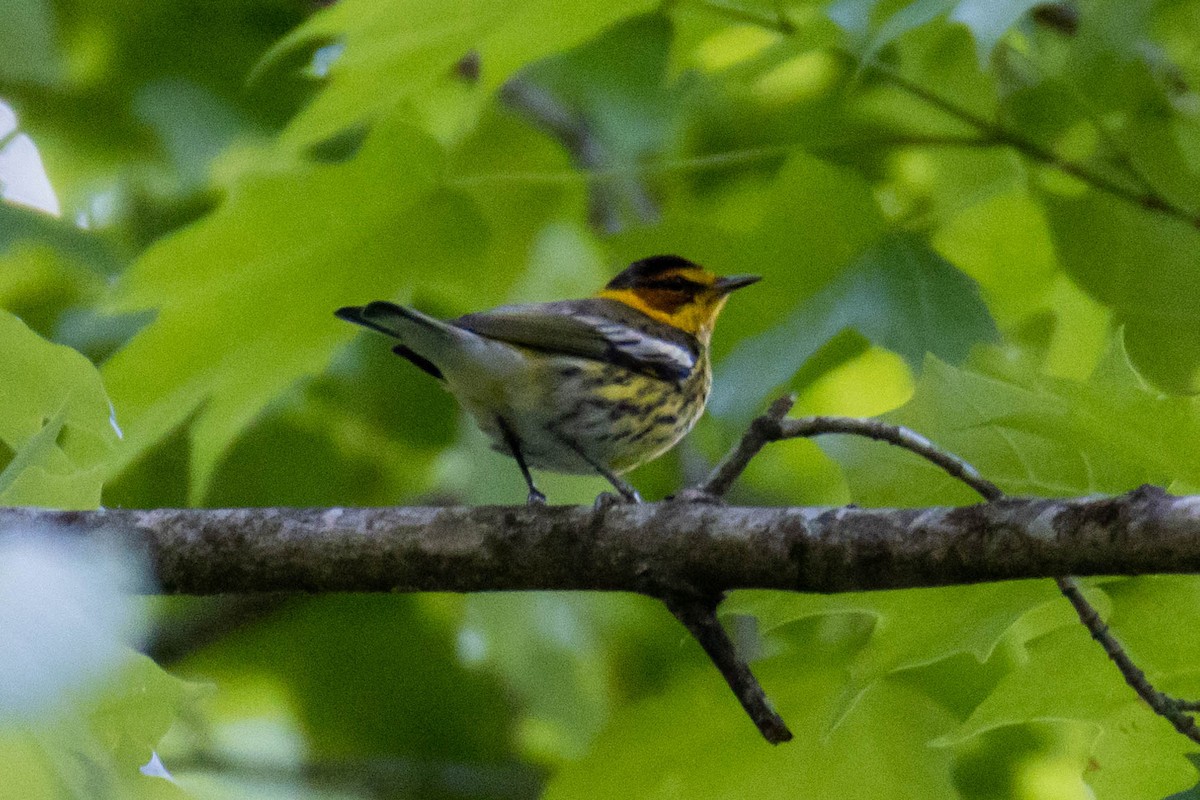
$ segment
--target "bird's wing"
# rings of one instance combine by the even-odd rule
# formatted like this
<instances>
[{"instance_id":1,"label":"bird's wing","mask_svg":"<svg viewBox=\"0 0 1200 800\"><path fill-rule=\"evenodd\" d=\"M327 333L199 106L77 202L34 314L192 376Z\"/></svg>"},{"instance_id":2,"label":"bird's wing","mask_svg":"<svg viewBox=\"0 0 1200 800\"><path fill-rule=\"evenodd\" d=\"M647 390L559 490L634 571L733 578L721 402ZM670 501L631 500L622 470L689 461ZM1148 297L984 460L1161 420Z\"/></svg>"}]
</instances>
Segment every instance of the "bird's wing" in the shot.
<instances>
[{"instance_id":1,"label":"bird's wing","mask_svg":"<svg viewBox=\"0 0 1200 800\"><path fill-rule=\"evenodd\" d=\"M456 320L453 324L486 337L549 353L574 356L617 364L663 380L679 381L685 379L696 365L700 346L694 338L613 301L593 299L552 303L507 306L467 315Z\"/></svg>"}]
</instances>

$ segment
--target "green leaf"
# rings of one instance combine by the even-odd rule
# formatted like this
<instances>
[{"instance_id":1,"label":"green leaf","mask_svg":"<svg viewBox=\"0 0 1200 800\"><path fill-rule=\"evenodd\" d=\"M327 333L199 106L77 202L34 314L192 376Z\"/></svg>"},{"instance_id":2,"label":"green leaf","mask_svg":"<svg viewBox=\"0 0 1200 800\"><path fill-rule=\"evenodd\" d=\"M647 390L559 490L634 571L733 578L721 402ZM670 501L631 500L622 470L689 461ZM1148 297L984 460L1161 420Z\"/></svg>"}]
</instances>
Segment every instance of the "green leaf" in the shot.
<instances>
[{"instance_id":1,"label":"green leaf","mask_svg":"<svg viewBox=\"0 0 1200 800\"><path fill-rule=\"evenodd\" d=\"M863 43L862 62L868 62L887 46L910 32L926 26L943 16L966 27L974 37L980 66L986 68L996 47L1006 34L1031 9L1040 3L1035 0L919 0L901 3L885 3L880 0L837 0L827 11L831 19ZM894 9L890 13L880 13L882 9Z\"/></svg>"},{"instance_id":2,"label":"green leaf","mask_svg":"<svg viewBox=\"0 0 1200 800\"><path fill-rule=\"evenodd\" d=\"M840 689L836 716L829 722L833 727L842 724L869 688L893 674L934 664L959 655L969 655L977 666L987 661L1017 623L1032 610L1057 599L1054 587L1047 581L1017 581L983 585L822 596L798 595L773 592L738 592L722 608L723 613L755 615L769 651L785 646L798 661L806 656L788 636L780 642L778 632L801 620L828 614L856 614L873 621L870 635L847 665L846 682Z\"/></svg>"},{"instance_id":3,"label":"green leaf","mask_svg":"<svg viewBox=\"0 0 1200 800\"><path fill-rule=\"evenodd\" d=\"M75 350L43 340L16 317L0 311L0 443L10 456L0 474L0 505L36 505L69 509L95 508L99 503L102 474L101 464L119 438L115 420L99 376L92 364Z\"/></svg>"},{"instance_id":4,"label":"green leaf","mask_svg":"<svg viewBox=\"0 0 1200 800\"><path fill-rule=\"evenodd\" d=\"M525 718L522 728L528 749L540 756L563 760L581 757L606 720L613 699L603 636L621 606L617 598L575 593L542 593L471 594L466 600L466 611L458 638L460 655L466 663L486 665L497 672L520 699Z\"/></svg>"},{"instance_id":5,"label":"green leaf","mask_svg":"<svg viewBox=\"0 0 1200 800\"><path fill-rule=\"evenodd\" d=\"M303 726L312 757L332 759L396 756L411 760L415 766L460 762L466 764L499 764L509 755L513 717L498 680L457 657L454 634L461 607L457 598L431 596L367 595L346 594L296 600L284 604L277 613L194 654L179 667L208 676L220 686L238 687L242 696L226 699L225 720L261 714L269 693L254 691L254 686L282 686L288 710Z\"/></svg>"},{"instance_id":6,"label":"green leaf","mask_svg":"<svg viewBox=\"0 0 1200 800\"><path fill-rule=\"evenodd\" d=\"M31 83L51 85L58 81L62 73L62 69L57 52L53 6L44 0L10 0L5 5L4 11L5 23L0 28L0 83Z\"/></svg>"},{"instance_id":7,"label":"green leaf","mask_svg":"<svg viewBox=\"0 0 1200 800\"><path fill-rule=\"evenodd\" d=\"M192 711L196 701L206 690L200 686L186 683L166 674L147 657L129 652L125 665L93 698L79 699L60 717L25 727L0 726L0 767L6 775L0 798L18 800L61 798L91 798L181 800L187 795L163 778L144 774L140 769L150 761L159 741L177 718L186 711Z\"/></svg>"},{"instance_id":8,"label":"green leaf","mask_svg":"<svg viewBox=\"0 0 1200 800\"><path fill-rule=\"evenodd\" d=\"M804 366L821 347L843 331L854 330L875 344L896 352L917 368L929 352L952 362L962 361L974 343L996 339L996 329L974 283L931 249L923 240L906 234L889 234L864 252L850 268L819 293L800 304L782 324L767 333L738 347L721 365L711 406L714 414L742 422L762 406L763 401Z\"/></svg>"},{"instance_id":9,"label":"green leaf","mask_svg":"<svg viewBox=\"0 0 1200 800\"><path fill-rule=\"evenodd\" d=\"M48 214L8 203L0 202L0 254L25 240L32 239L52 246L55 250L105 275L115 274L123 265L123 261L107 241L95 233L80 229Z\"/></svg>"},{"instance_id":10,"label":"green leaf","mask_svg":"<svg viewBox=\"0 0 1200 800\"><path fill-rule=\"evenodd\" d=\"M1154 683L1167 683L1159 688L1172 692L1185 690L1171 687L1170 681L1177 676L1193 684L1200 675L1200 643L1193 637L1180 635L1181 627L1200 620L1200 582L1193 576L1151 576L1105 581L1100 588L1112 599L1113 611L1106 621L1118 632L1120 640L1133 659ZM1162 613L1165 608L1171 609L1169 614Z\"/></svg>"},{"instance_id":11,"label":"green leaf","mask_svg":"<svg viewBox=\"0 0 1200 800\"><path fill-rule=\"evenodd\" d=\"M764 283L734 297L723 312L713 343L719 352L751 331L760 332L770 321L794 307L797 297L808 297L845 268L848 263L884 231L884 220L869 184L857 171L796 151L764 175L743 175L722 191L676 192L664 206L660 223L629 229L612 242L620 261L627 263L650 253L677 252L722 274L749 273L764 275Z\"/></svg>"},{"instance_id":12,"label":"green leaf","mask_svg":"<svg viewBox=\"0 0 1200 800\"><path fill-rule=\"evenodd\" d=\"M355 159L344 164L302 166L277 174L250 175L216 213L152 248L130 270L114 301L116 310L157 309L157 317L104 365L105 380L128 435L108 468L114 475L195 413L191 434L192 498L203 498L213 468L231 442L270 400L298 379L325 369L335 349L355 335L355 329L333 318L332 311L343 305L396 296L421 271L436 270L465 279L472 260L478 258L485 232L470 202L459 194L437 188L438 150L430 140L403 125L375 130Z\"/></svg>"},{"instance_id":13,"label":"green leaf","mask_svg":"<svg viewBox=\"0 0 1200 800\"><path fill-rule=\"evenodd\" d=\"M943 448L964 458L1009 493L1043 496L1070 496L1094 493L1120 493L1147 482L1167 486L1174 480L1200 479L1200 461L1190 443L1200 432L1200 414L1193 400L1162 396L1143 387L1119 347L1113 349L1088 384L1044 378L1023 367L996 360L987 363L990 374L958 369L930 357L912 401L883 419L916 429ZM907 505L965 504L979 500L972 491L923 460L897 450L847 437L831 441L828 447L846 469L855 501L871 505Z\"/></svg>"},{"instance_id":14,"label":"green leaf","mask_svg":"<svg viewBox=\"0 0 1200 800\"><path fill-rule=\"evenodd\" d=\"M755 663L755 672L797 738L776 748L765 744L710 663L674 680L664 693L620 709L585 758L558 771L545 792L549 800L616 795L651 798L722 798L751 795L761 799L806 797L875 798L896 796L898 786L906 796L934 799L957 797L950 784L948 756L925 744L956 725L953 715L923 692L899 682L881 681L865 693L852 716L830 733L828 720L837 714L845 670L872 628L872 619L856 614L833 614L799 621L790 626L789 636L804 653L803 659L781 657ZM698 647L691 641L682 646L690 650Z\"/></svg>"},{"instance_id":15,"label":"green leaf","mask_svg":"<svg viewBox=\"0 0 1200 800\"><path fill-rule=\"evenodd\" d=\"M323 139L359 122L370 119L451 76L454 65L471 51L478 52L481 64L479 83L485 91L499 86L525 64L576 45L626 17L655 8L650 0L621 0L599 6L574 0L566 3L549 0L463 0L432 5L412 0L383 4L365 0L348 0L323 9L278 43L268 55L267 62L304 43L338 39L345 47L332 66L327 86L292 123L287 137L301 144Z\"/></svg>"},{"instance_id":16,"label":"green leaf","mask_svg":"<svg viewBox=\"0 0 1200 800\"><path fill-rule=\"evenodd\" d=\"M1200 267L1194 255L1200 247L1200 232L1185 221L1148 212L1121 199L1092 189L1079 195L1045 194L1044 203L1061 263L1076 281L1101 303L1112 308L1118 321L1125 324L1126 346L1137 369L1162 388L1178 392L1200 391L1200 310Z\"/></svg>"},{"instance_id":17,"label":"green leaf","mask_svg":"<svg viewBox=\"0 0 1200 800\"><path fill-rule=\"evenodd\" d=\"M1196 770L1182 755L1195 751L1195 745L1177 734L1168 721L1155 715L1132 691L1082 626L1073 624L1054 631L1027 645L1027 661L1002 679L994 691L975 710L957 732L938 742L943 745L962 742L991 730L1034 720L1069 725L1085 725L1091 732L1091 753L1095 768L1083 773L1100 797L1124 797L1155 798L1184 789L1196 782ZM1129 753L1138 753L1138 759L1129 759Z\"/></svg>"}]
</instances>

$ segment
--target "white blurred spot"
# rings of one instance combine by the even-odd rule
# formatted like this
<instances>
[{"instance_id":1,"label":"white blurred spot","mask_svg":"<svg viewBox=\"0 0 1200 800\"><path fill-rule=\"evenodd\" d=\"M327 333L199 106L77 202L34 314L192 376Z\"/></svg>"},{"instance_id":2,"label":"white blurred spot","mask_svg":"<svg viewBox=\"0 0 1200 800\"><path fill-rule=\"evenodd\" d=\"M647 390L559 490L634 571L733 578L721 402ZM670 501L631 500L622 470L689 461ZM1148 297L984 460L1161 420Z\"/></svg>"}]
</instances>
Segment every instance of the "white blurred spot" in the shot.
<instances>
[{"instance_id":1,"label":"white blurred spot","mask_svg":"<svg viewBox=\"0 0 1200 800\"><path fill-rule=\"evenodd\" d=\"M56 216L61 216L61 207L47 176L38 150L32 139L24 133L18 133L11 138L7 138L17 129L17 120L12 108L0 100L0 141L7 141L0 149L0 199L9 201L47 212Z\"/></svg>"},{"instance_id":2,"label":"white blurred spot","mask_svg":"<svg viewBox=\"0 0 1200 800\"><path fill-rule=\"evenodd\" d=\"M123 440L123 432L117 421L115 408L109 400L110 415L109 418L110 424L116 435L119 440Z\"/></svg>"},{"instance_id":3,"label":"white blurred spot","mask_svg":"<svg viewBox=\"0 0 1200 800\"><path fill-rule=\"evenodd\" d=\"M98 683L125 661L128 646L138 645L147 633L142 604L129 595L147 586L147 574L139 558L110 544L45 531L10 530L0 532L0 643L0 720L42 716Z\"/></svg>"},{"instance_id":4,"label":"white blurred spot","mask_svg":"<svg viewBox=\"0 0 1200 800\"><path fill-rule=\"evenodd\" d=\"M151 777L159 777L175 783L175 780L162 762L157 752L152 751L150 759L147 763L139 768L139 772L144 775Z\"/></svg>"},{"instance_id":5,"label":"white blurred spot","mask_svg":"<svg viewBox=\"0 0 1200 800\"><path fill-rule=\"evenodd\" d=\"M466 664L476 664L480 662L486 657L488 648L486 640L480 631L470 628L465 628L459 631L457 638L457 653L460 660Z\"/></svg>"},{"instance_id":6,"label":"white blurred spot","mask_svg":"<svg viewBox=\"0 0 1200 800\"><path fill-rule=\"evenodd\" d=\"M344 43L336 42L317 49L314 53L307 70L308 74L312 77L319 78L327 77L333 65L346 49Z\"/></svg>"}]
</instances>

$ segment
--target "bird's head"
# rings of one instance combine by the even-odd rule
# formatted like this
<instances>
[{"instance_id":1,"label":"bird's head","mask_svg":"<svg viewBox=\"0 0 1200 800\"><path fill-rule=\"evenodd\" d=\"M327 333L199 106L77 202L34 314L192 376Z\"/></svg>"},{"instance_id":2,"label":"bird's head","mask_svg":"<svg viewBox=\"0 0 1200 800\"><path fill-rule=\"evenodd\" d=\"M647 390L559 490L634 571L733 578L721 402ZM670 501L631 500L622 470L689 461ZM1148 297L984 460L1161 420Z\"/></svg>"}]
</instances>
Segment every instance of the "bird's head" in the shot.
<instances>
[{"instance_id":1,"label":"bird's head","mask_svg":"<svg viewBox=\"0 0 1200 800\"><path fill-rule=\"evenodd\" d=\"M705 340L710 336L714 324L730 293L760 280L757 275L718 276L679 256L659 255L636 261L611 280L601 292L600 296L621 302L665 323L669 324Z\"/></svg>"}]
</instances>

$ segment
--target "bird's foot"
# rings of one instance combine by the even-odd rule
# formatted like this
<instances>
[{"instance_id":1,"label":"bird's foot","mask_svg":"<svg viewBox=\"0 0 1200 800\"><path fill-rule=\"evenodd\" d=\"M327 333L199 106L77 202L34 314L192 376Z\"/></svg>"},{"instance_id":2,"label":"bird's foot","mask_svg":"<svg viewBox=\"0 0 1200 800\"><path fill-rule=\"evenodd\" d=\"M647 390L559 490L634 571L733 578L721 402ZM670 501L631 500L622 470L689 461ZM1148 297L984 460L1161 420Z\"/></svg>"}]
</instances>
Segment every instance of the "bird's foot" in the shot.
<instances>
[{"instance_id":1,"label":"bird's foot","mask_svg":"<svg viewBox=\"0 0 1200 800\"><path fill-rule=\"evenodd\" d=\"M547 504L547 498L541 491L531 487L527 497L527 505L532 506L543 506Z\"/></svg>"},{"instance_id":2,"label":"bird's foot","mask_svg":"<svg viewBox=\"0 0 1200 800\"><path fill-rule=\"evenodd\" d=\"M608 491L602 492L595 498L593 508L597 511L604 511L614 506L626 504L637 504L642 502L642 499L636 491L631 489L628 494L623 492L619 495Z\"/></svg>"}]
</instances>

